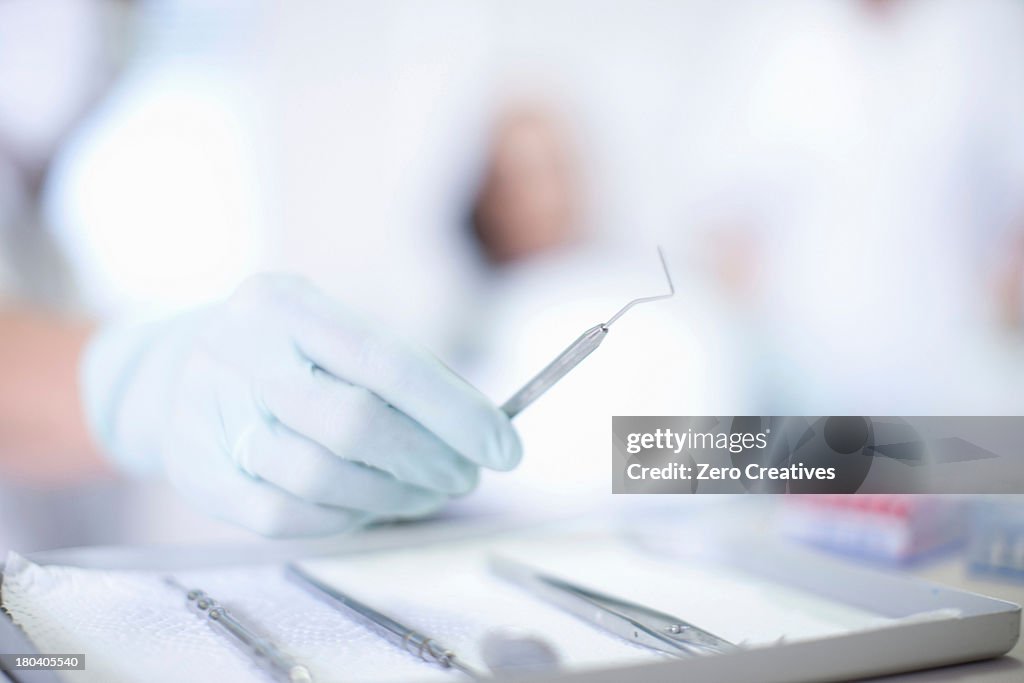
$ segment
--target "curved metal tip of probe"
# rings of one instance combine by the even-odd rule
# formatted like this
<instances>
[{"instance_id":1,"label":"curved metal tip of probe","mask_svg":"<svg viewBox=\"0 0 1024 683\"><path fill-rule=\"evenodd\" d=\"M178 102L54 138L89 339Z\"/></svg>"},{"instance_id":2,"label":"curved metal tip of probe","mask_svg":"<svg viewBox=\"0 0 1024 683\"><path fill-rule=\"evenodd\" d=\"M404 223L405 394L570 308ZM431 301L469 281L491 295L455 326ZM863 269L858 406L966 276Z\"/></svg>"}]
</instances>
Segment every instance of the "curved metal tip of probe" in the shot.
<instances>
[{"instance_id":1,"label":"curved metal tip of probe","mask_svg":"<svg viewBox=\"0 0 1024 683\"><path fill-rule=\"evenodd\" d=\"M631 301L611 317L603 326L606 329L635 305L670 298L674 296L675 290L673 282L661 247L659 246L657 250L665 276L669 286L669 293L660 295L638 298Z\"/></svg>"}]
</instances>

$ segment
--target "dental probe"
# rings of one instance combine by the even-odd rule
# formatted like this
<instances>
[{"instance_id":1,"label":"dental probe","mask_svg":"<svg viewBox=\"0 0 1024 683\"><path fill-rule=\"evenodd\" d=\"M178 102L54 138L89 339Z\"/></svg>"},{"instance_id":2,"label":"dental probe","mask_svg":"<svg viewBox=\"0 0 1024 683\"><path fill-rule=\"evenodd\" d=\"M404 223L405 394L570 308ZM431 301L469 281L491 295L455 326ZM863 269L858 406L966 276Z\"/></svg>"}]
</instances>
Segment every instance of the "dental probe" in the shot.
<instances>
[{"instance_id":1,"label":"dental probe","mask_svg":"<svg viewBox=\"0 0 1024 683\"><path fill-rule=\"evenodd\" d=\"M607 321L589 328L523 387L504 403L502 410L509 418L513 418L534 401L546 392L602 344L611 325L635 305L670 298L676 293L663 252L659 246L658 253L670 290L667 294L637 298L626 304Z\"/></svg>"}]
</instances>

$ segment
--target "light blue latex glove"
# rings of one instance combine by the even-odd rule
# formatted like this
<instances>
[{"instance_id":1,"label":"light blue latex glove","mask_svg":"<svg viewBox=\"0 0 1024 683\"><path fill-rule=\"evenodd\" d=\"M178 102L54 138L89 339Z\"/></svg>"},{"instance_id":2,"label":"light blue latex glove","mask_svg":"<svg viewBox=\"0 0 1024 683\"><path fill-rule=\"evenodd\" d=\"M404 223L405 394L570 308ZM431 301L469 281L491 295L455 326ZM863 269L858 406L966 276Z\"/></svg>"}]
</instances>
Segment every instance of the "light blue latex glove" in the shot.
<instances>
[{"instance_id":1,"label":"light blue latex glove","mask_svg":"<svg viewBox=\"0 0 1024 683\"><path fill-rule=\"evenodd\" d=\"M320 535L342 531L375 519L414 517L436 510L451 496L465 494L477 484L480 466L504 471L516 466L521 456L520 441L504 413L430 354L409 346L350 313L303 280L281 274L252 277L227 301L164 322L104 329L91 342L82 360L82 391L89 421L102 447L124 470L145 471L163 469L180 492L210 513L270 536Z\"/></svg>"}]
</instances>

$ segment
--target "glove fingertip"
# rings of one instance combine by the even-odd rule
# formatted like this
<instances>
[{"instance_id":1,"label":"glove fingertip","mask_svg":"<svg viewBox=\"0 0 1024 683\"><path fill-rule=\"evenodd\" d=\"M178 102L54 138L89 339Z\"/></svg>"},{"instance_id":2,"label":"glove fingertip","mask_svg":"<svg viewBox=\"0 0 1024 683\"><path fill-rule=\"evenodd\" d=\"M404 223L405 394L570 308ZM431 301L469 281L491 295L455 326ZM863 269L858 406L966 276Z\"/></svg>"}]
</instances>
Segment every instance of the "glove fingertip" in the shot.
<instances>
[{"instance_id":1,"label":"glove fingertip","mask_svg":"<svg viewBox=\"0 0 1024 683\"><path fill-rule=\"evenodd\" d=\"M521 463L523 452L522 445L518 434L506 416L502 414L497 418L498 424L494 432L493 441L487 449L486 466L497 471L509 471L514 469Z\"/></svg>"}]
</instances>

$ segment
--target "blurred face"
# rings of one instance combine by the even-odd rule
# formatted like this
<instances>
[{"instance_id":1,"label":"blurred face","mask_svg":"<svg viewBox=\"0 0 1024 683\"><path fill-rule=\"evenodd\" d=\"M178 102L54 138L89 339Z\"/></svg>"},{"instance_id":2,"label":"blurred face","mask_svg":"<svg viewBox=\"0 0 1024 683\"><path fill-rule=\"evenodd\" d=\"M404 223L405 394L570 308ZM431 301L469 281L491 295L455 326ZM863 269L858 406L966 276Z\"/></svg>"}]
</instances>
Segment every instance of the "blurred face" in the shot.
<instances>
[{"instance_id":1,"label":"blurred face","mask_svg":"<svg viewBox=\"0 0 1024 683\"><path fill-rule=\"evenodd\" d=\"M506 110L499 121L494 134L488 168L475 213L475 230L487 255L495 264L516 261L570 242L576 232L579 210L579 170L571 148L569 136L553 115L538 107L518 107Z\"/></svg>"}]
</instances>

